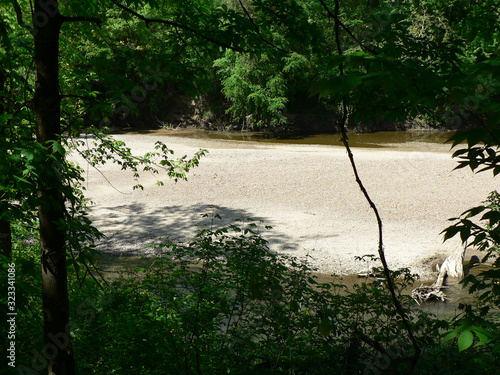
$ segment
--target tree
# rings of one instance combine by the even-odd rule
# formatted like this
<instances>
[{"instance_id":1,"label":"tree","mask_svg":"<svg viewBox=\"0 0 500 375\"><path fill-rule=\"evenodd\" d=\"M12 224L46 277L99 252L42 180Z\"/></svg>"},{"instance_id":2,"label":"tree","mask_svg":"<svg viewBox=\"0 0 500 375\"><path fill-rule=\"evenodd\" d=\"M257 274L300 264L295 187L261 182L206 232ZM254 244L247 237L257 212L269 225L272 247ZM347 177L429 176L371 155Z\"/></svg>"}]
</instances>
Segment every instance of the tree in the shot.
<instances>
[{"instance_id":1,"label":"tree","mask_svg":"<svg viewBox=\"0 0 500 375\"><path fill-rule=\"evenodd\" d=\"M76 183L81 179L79 170L66 162L61 122L61 102L59 69L60 59L60 34L63 23L82 22L102 23L99 18L88 16L65 16L61 14L58 0L35 2L32 15L32 27L24 23L23 8L16 0L11 3L20 26L30 30L34 44L34 63L36 74L32 104L33 108L36 138L35 142L30 133L20 141L22 149L14 143L14 130L9 118L13 113L2 114L4 119L2 131L2 146L6 147L8 157L7 161L18 161L14 173L15 184L2 180L1 214L2 234L9 233L9 222L14 217L5 213L14 197L28 193L20 188L26 180L19 177L26 171L31 171L31 181L27 183L32 187L36 186L36 199L30 201L31 207L38 206L39 232L40 236L45 349L54 348L55 353L44 353L48 361L48 374L75 374L75 367L73 349L71 343L67 281L67 256L73 256L68 240L71 213L81 209L81 198ZM114 160L131 169L137 174L138 165L144 164L144 170L158 172L151 158L161 156L157 165L166 170L170 177L183 178L190 167L197 165L201 152L189 160L169 161L168 156L172 152L162 144L156 145L161 152L135 158L124 145L103 138L101 146L95 150L93 162L95 166L104 160L98 155L110 151L119 155ZM83 231L89 234L85 237L89 239L97 234L87 221L83 221ZM82 11L83 7L64 4L67 13ZM95 9L100 3L96 1L88 1L85 5ZM7 240L2 248L5 255L10 255ZM3 88L6 74L2 70L1 83ZM14 194L8 194L12 190Z\"/></svg>"},{"instance_id":2,"label":"tree","mask_svg":"<svg viewBox=\"0 0 500 375\"><path fill-rule=\"evenodd\" d=\"M73 349L71 344L67 280L65 211L65 197L63 193L68 188L63 185L64 150L61 146L61 100L59 90L59 35L64 22L79 21L83 19L62 16L59 10L59 2L54 0L46 3L35 1L33 17L34 55L36 78L33 101L37 141L43 148L40 157L37 196L39 200L38 214L40 231L43 309L44 315L44 340L46 346L53 345L56 337L62 337L56 355L48 361L48 374L75 374L75 367ZM98 21L87 19L94 22Z\"/></svg>"},{"instance_id":3,"label":"tree","mask_svg":"<svg viewBox=\"0 0 500 375\"><path fill-rule=\"evenodd\" d=\"M7 216L7 198L2 196L0 199L0 253L10 258L12 247L11 226ZM2 45L5 49L10 44L9 41L5 22L2 18L0 26L0 29ZM0 72L0 93L4 94L7 78L7 71L6 73L3 63ZM2 100L0 103L0 114L3 124L3 119L7 110L4 103L5 96L2 94ZM5 134L6 130L2 125L1 134L2 142L5 142ZM8 171L7 165L3 165L2 170Z\"/></svg>"},{"instance_id":4,"label":"tree","mask_svg":"<svg viewBox=\"0 0 500 375\"><path fill-rule=\"evenodd\" d=\"M483 263L490 261L492 266L481 272L476 276L472 274L467 275L463 281L463 288L468 287L470 293L477 293L476 305L460 305L465 315L456 322L456 328L444 335L444 340L449 340L458 337L458 346L460 351L470 348L476 340L475 346L490 345L497 354L500 349L500 323L493 312L500 304L500 208L500 194L493 190L482 204L469 209L456 218L450 219L455 223L443 231L445 240L459 235L464 246L473 246L484 252ZM462 146L454 152L453 156L458 159L457 168L469 168L476 173L488 171L492 171L494 177L500 173L500 157L499 153L500 143L500 103L487 108L492 111L492 119L489 125L485 128L459 132L452 136L453 147ZM490 67L499 74L500 61Z\"/></svg>"},{"instance_id":5,"label":"tree","mask_svg":"<svg viewBox=\"0 0 500 375\"><path fill-rule=\"evenodd\" d=\"M191 4L188 12L196 13L197 17L187 17L183 8L174 6L168 9L179 21L150 18L134 10L115 1L103 2L92 0L81 3L63 3L56 0L37 1L31 11L32 26L24 22L28 3L13 1L7 8L15 17L19 26L30 31L33 37L35 77L32 105L35 125L36 141L32 140L33 134L28 131L26 137L20 140L20 147L13 143L13 135L1 139L8 155L13 155L19 163L15 165L14 174L26 177L26 171L30 172L30 179L14 178L15 184L9 185L7 178L2 181L2 191L15 193L1 196L2 220L14 218L12 214L5 214L5 206L13 205L17 197L29 196L28 189L21 189L21 182L27 181L31 188L35 187L36 193L29 202L28 208L38 207L39 232L40 236L45 349L57 347L54 353L44 353L48 360L48 373L53 374L75 374L75 365L70 333L67 259L74 259L73 248L80 250L86 245L78 243L83 238L89 241L100 234L83 218L74 216L81 213L84 203L78 187L81 177L79 169L67 163L61 118L65 118L68 127L64 129L71 135L79 133L80 127L73 128L61 111L62 99L75 96L80 99L89 99L77 95L61 93L60 61L60 39L61 31L65 25L81 22L100 25L105 17L105 12L97 12L111 4L121 11L120 17L135 17L148 25L156 23L172 27L185 45L191 45L187 39L195 37L223 47L239 51L246 42L245 38L238 39L234 31L243 30L247 25L236 22L246 18L227 6L221 8L225 16L199 7L203 2ZM137 178L140 165L146 171L156 173L163 168L171 178L184 178L187 171L196 164L205 151L200 151L192 159L172 161L167 157L173 152L164 145L158 142L156 147L158 152L149 153L142 157L133 156L130 150L123 143L110 140L94 128L99 142L96 147L83 153L95 167L109 159L133 171ZM214 20L218 24L221 18L227 19L209 34L203 29ZM11 122L14 110L6 115L5 130L10 131L14 128ZM3 232L8 233L8 223L1 220ZM83 236L74 236L74 230L83 232ZM146 9L149 3L136 2ZM75 229L75 219L81 226ZM2 89L5 74L2 70ZM6 244L4 253L10 254ZM28 107L30 103L26 103L21 107ZM88 255L79 258L85 260ZM71 239L76 238L76 245Z\"/></svg>"}]
</instances>

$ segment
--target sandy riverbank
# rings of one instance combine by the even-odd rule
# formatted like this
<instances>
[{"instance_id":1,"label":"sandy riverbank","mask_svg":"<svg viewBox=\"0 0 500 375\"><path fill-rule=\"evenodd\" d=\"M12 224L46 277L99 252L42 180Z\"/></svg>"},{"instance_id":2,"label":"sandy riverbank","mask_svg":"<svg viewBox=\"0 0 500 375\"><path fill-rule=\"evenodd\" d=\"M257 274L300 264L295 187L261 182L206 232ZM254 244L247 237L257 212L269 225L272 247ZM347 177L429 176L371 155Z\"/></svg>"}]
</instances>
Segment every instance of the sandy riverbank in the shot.
<instances>
[{"instance_id":1,"label":"sandy riverbank","mask_svg":"<svg viewBox=\"0 0 500 375\"><path fill-rule=\"evenodd\" d=\"M191 173L187 182L167 181L164 187L155 186L157 177L145 174L141 180L145 191L131 191L135 182L130 173L112 165L101 168L102 174L89 167L86 176L87 196L96 203L92 215L95 224L107 237L98 245L102 251L130 255L151 253L149 245L162 236L180 240L189 239L207 220L202 214L216 211L228 222L238 218L251 218L263 221L262 232L272 249L298 256L309 254L321 272L352 273L366 266L354 260L356 256L377 253L377 225L373 214L356 184L344 148L336 146L299 145L191 139L148 134L144 135L118 135L114 137L126 142L136 153L142 154L152 150L157 139L163 141L180 156L191 155L200 148L208 149L209 153ZM451 158L450 146L428 143L406 143L389 147L368 149L356 148L354 152L360 175L383 219L386 256L390 267L408 267L426 277L437 260L443 259L458 245L458 241L442 242L441 231L449 225L448 219L481 202L498 185L490 173L474 175L468 170L451 171L457 165ZM265 230L263 225L271 225L273 229ZM80 160L82 166L87 170L87 165Z\"/></svg>"}]
</instances>

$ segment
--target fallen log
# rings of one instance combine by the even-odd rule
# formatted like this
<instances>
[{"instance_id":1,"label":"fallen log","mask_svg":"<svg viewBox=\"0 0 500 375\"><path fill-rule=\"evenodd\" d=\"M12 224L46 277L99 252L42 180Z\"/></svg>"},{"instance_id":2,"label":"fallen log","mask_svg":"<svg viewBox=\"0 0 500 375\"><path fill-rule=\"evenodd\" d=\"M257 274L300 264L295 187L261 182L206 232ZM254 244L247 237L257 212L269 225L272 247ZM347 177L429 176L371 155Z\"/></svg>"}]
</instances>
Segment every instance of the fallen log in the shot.
<instances>
[{"instance_id":1,"label":"fallen log","mask_svg":"<svg viewBox=\"0 0 500 375\"><path fill-rule=\"evenodd\" d=\"M422 286L413 289L411 296L417 304L431 300L436 300L444 302L446 298L446 294L442 290L444 287L444 283L446 276L463 279L463 262L467 246L458 246L454 252L449 256L445 260L439 269L439 273L435 282L429 286Z\"/></svg>"}]
</instances>

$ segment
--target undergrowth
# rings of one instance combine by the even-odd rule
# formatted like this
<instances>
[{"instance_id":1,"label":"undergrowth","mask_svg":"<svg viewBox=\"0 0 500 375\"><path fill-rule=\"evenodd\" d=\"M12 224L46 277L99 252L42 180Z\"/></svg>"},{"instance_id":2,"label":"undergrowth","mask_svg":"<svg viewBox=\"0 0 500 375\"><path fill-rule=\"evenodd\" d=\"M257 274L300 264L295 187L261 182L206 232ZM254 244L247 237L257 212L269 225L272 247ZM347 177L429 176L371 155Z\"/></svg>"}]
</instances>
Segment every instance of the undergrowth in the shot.
<instances>
[{"instance_id":1,"label":"undergrowth","mask_svg":"<svg viewBox=\"0 0 500 375\"><path fill-rule=\"evenodd\" d=\"M340 277L331 282L318 282L310 265L304 260L273 253L253 222L239 223L216 229L203 228L189 244L164 243L158 246L159 257L149 259L147 265L112 281L104 282L87 276L81 284L73 274L70 287L72 309L71 324L73 343L79 374L346 374L405 374L409 367L412 348L382 280L363 283L347 290ZM423 353L415 371L422 374L476 374L494 373L500 359L485 347L472 348L466 352L459 352L454 340L442 342L440 335L451 327L451 321L440 320L413 307L409 297L400 292L415 279L406 269L392 273L398 289L398 295ZM39 247L22 228L15 228L19 239L12 255L17 268L19 305L16 345L19 374L43 373L43 335L38 263Z\"/></svg>"}]
</instances>

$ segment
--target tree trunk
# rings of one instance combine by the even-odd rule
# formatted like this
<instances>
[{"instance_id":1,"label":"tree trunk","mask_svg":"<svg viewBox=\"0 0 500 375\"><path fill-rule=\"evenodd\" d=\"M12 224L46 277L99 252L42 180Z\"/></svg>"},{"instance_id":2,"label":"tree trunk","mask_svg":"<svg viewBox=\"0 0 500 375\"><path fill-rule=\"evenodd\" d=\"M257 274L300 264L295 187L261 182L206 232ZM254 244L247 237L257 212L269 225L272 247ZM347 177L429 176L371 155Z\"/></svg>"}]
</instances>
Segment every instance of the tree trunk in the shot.
<instances>
[{"instance_id":1,"label":"tree trunk","mask_svg":"<svg viewBox=\"0 0 500 375\"><path fill-rule=\"evenodd\" d=\"M75 365L69 329L69 300L68 296L65 239L65 230L58 224L64 221L64 201L61 191L61 183L58 177L58 169L62 165L49 157L51 152L50 141L59 141L61 134L60 120L59 71L59 36L62 20L56 0L52 0L48 10L44 1L35 1L33 21L34 29L36 78L34 100L34 106L37 140L48 148L43 164L43 170L38 171L40 178L38 190L41 251L42 287L45 349L43 353L48 363L48 374L53 375L75 374Z\"/></svg>"},{"instance_id":2,"label":"tree trunk","mask_svg":"<svg viewBox=\"0 0 500 375\"><path fill-rule=\"evenodd\" d=\"M455 250L451 255L447 257L441 266L439 271L441 276L443 274L455 278L459 278L459 279L463 278L463 263L465 254L467 247L465 246L458 246ZM437 284L439 280L437 280L435 284Z\"/></svg>"}]
</instances>

